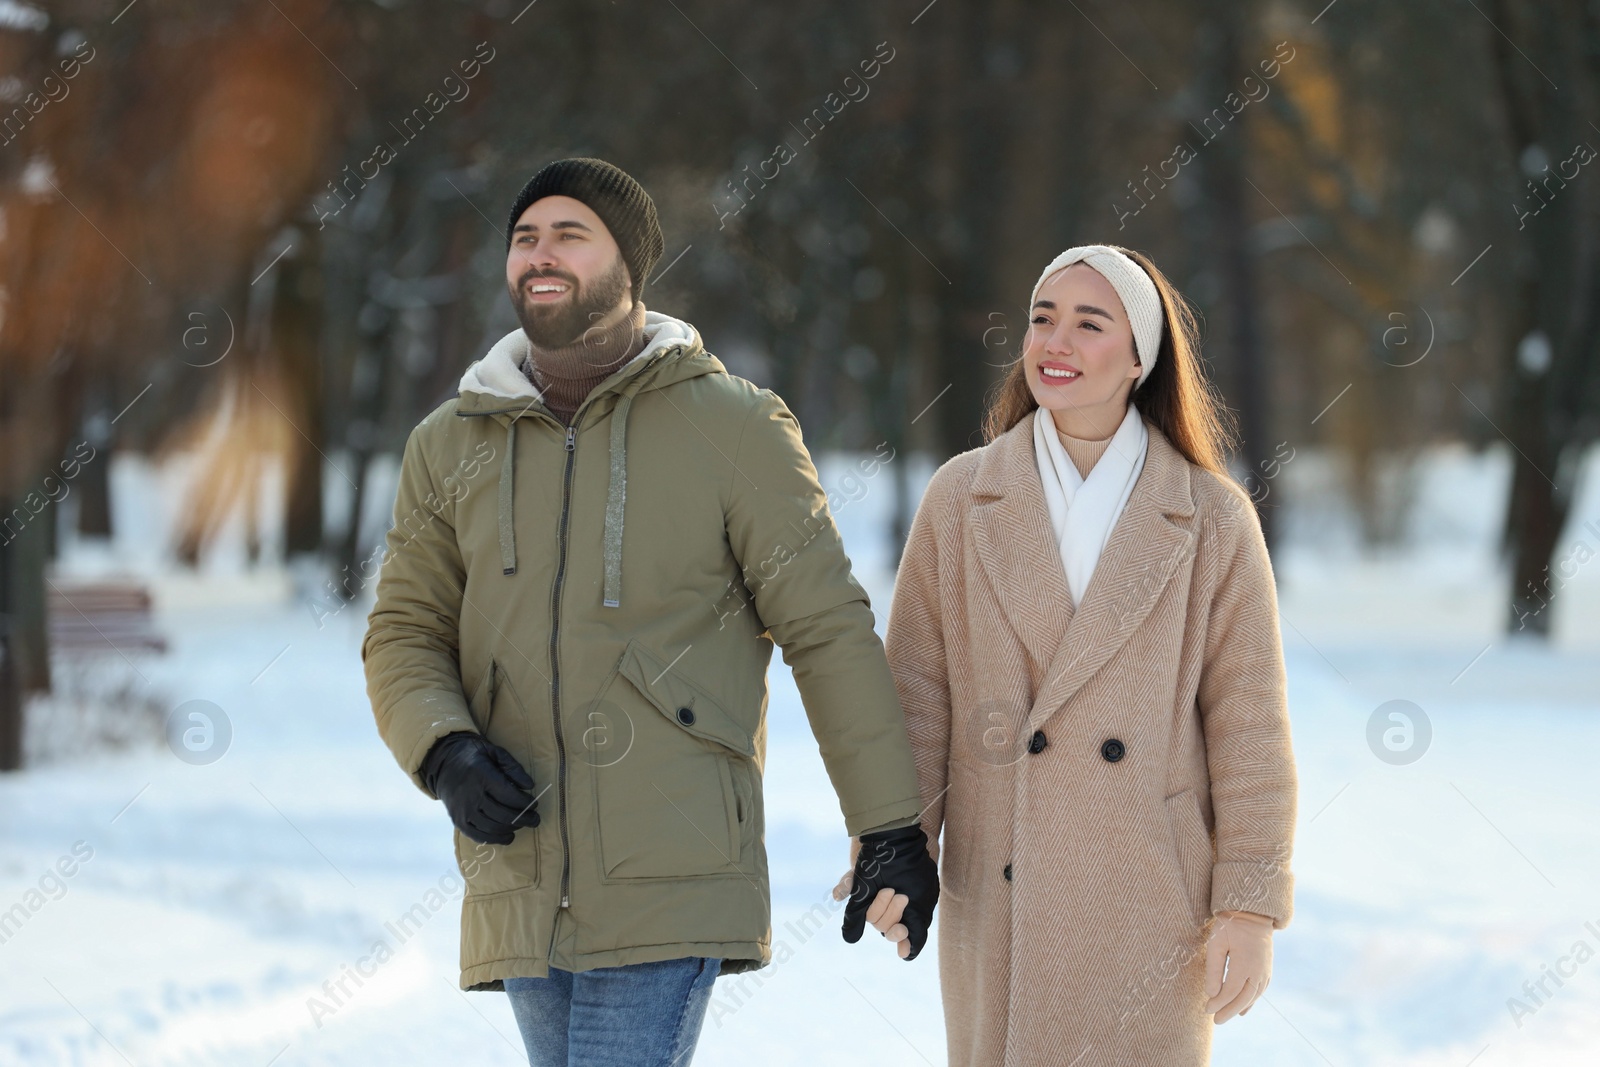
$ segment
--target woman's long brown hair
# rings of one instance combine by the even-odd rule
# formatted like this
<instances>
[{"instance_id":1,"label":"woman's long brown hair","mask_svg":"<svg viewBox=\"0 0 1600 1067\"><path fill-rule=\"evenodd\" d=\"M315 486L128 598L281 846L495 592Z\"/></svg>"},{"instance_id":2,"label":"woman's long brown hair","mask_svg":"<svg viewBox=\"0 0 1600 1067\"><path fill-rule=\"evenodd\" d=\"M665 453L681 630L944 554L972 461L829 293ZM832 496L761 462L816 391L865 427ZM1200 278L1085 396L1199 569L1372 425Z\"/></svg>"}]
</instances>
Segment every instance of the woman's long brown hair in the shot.
<instances>
[{"instance_id":1,"label":"woman's long brown hair","mask_svg":"<svg viewBox=\"0 0 1600 1067\"><path fill-rule=\"evenodd\" d=\"M1193 308L1148 257L1137 251L1112 245L1135 261L1153 280L1161 299L1165 320L1156 362L1145 382L1132 393L1132 402L1144 418L1159 429L1190 463L1229 479L1226 460L1236 441L1233 417L1221 404L1199 358L1198 332ZM986 444L1005 432L1039 406L1026 381L1025 361L1020 354L994 391L983 422Z\"/></svg>"}]
</instances>

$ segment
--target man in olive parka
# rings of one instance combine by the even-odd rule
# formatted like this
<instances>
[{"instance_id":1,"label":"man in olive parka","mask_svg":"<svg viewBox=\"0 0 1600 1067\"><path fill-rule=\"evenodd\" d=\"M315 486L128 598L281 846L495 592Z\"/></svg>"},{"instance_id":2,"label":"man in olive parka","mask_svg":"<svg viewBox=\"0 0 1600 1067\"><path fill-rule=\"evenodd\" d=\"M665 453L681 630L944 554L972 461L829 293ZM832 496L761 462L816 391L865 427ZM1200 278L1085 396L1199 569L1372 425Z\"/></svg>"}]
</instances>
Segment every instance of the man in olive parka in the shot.
<instances>
[{"instance_id":1,"label":"man in olive parka","mask_svg":"<svg viewBox=\"0 0 1600 1067\"><path fill-rule=\"evenodd\" d=\"M691 1051L712 979L771 961L771 914L762 799L768 662L775 642L793 673L850 834L893 843L876 868L864 848L857 896L880 893L891 868L923 941L938 889L917 817L922 806L900 706L865 591L855 579L794 416L776 394L728 373L689 323L645 309L639 295L663 244L652 201L627 174L596 159L552 162L527 183L508 220L507 285L522 324L464 372L458 394L428 414L407 438L382 570L362 652L377 728L398 762L426 794L447 803L463 877L461 988L528 990L604 968L697 965L676 1008L656 1023L637 1011L618 1016L616 1026L676 1028ZM566 1048L565 1021L518 1010L532 1061Z\"/></svg>"}]
</instances>

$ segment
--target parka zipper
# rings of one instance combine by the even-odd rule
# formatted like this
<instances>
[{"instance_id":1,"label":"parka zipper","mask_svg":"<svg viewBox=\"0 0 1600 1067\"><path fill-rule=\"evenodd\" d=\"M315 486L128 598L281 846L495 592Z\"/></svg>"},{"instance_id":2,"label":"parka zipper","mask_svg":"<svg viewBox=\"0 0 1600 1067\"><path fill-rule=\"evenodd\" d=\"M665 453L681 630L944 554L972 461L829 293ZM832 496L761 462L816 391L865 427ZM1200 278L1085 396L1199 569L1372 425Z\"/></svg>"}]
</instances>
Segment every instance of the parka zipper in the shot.
<instances>
[{"instance_id":1,"label":"parka zipper","mask_svg":"<svg viewBox=\"0 0 1600 1067\"><path fill-rule=\"evenodd\" d=\"M570 493L575 454L576 415L567 429L565 448L567 454L564 473L562 507L559 529L559 545L558 564L552 588L552 620L550 649L552 673L551 682L553 722L558 753L558 791L563 858L560 908L570 907L570 852L566 784L566 761L559 692L559 667L557 650L560 610L560 593L563 582L567 551L568 518L570 507Z\"/></svg>"},{"instance_id":2,"label":"parka zipper","mask_svg":"<svg viewBox=\"0 0 1600 1067\"><path fill-rule=\"evenodd\" d=\"M565 450L567 454L563 476L562 506L560 519L558 564L552 587L551 602L552 621L550 643L552 714L558 757L558 804L563 856L560 909L570 908L570 841L566 784L566 755L560 708L558 651L560 596L564 575L567 551L571 485L574 466L576 429L586 409L596 398L592 393L573 414L572 421L566 428ZM535 406L525 405L520 408L508 408L465 413L476 415L511 414L514 419ZM683 346L674 344L653 355L636 373L640 373ZM556 417L541 403L536 408L554 421ZM556 931L552 928L552 946Z\"/></svg>"},{"instance_id":3,"label":"parka zipper","mask_svg":"<svg viewBox=\"0 0 1600 1067\"><path fill-rule=\"evenodd\" d=\"M567 428L565 447L567 455L563 476L562 507L559 528L558 564L552 588L551 603L552 620L550 646L552 709L554 730L558 754L558 792L563 859L560 908L570 908L570 848L566 783L566 769L567 763L560 705L558 647L560 611L560 594L564 578L567 550L571 487L575 458L575 443L576 431L584 413L596 397L592 394L580 404ZM651 358L640 369L640 373L675 349L669 347Z\"/></svg>"}]
</instances>

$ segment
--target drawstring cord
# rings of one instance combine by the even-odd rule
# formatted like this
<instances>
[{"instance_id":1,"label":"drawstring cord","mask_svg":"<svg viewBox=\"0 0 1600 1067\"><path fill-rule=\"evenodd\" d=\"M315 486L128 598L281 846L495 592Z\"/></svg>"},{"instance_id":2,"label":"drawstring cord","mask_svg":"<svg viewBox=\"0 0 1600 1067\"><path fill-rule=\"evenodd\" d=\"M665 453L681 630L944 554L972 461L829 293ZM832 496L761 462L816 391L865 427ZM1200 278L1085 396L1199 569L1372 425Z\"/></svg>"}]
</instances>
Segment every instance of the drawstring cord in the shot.
<instances>
[{"instance_id":1,"label":"drawstring cord","mask_svg":"<svg viewBox=\"0 0 1600 1067\"><path fill-rule=\"evenodd\" d=\"M604 531L604 574L603 607L620 607L620 595L622 535L626 482L626 450L625 437L627 420L637 387L622 393L611 415L610 430L610 471Z\"/></svg>"},{"instance_id":2,"label":"drawstring cord","mask_svg":"<svg viewBox=\"0 0 1600 1067\"><path fill-rule=\"evenodd\" d=\"M515 537L513 517L514 456L517 419L514 415L507 421L506 451L503 460L498 490L499 526L499 540L501 552L503 575L510 575L516 572Z\"/></svg>"},{"instance_id":3,"label":"drawstring cord","mask_svg":"<svg viewBox=\"0 0 1600 1067\"><path fill-rule=\"evenodd\" d=\"M603 536L604 570L603 606L620 607L621 560L626 488L626 429L632 403L643 382L635 382L622 390L610 416L609 453L609 479ZM503 575L513 575L516 571L514 511L514 464L517 416L507 419L506 453L503 458L498 489L498 530Z\"/></svg>"}]
</instances>

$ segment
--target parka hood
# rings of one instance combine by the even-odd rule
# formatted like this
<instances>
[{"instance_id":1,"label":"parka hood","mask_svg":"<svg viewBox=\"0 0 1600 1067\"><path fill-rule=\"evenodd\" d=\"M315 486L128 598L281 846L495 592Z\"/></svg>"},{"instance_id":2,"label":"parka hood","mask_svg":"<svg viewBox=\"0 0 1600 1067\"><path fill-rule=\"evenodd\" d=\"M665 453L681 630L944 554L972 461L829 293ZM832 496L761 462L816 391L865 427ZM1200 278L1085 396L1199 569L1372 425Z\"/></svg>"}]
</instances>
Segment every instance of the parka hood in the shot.
<instances>
[{"instance_id":1,"label":"parka hood","mask_svg":"<svg viewBox=\"0 0 1600 1067\"><path fill-rule=\"evenodd\" d=\"M520 410L531 401L543 402L541 392L520 369L530 350L528 337L520 327L505 335L465 371L458 386L459 414L485 414L491 411ZM660 369L650 378L656 387L691 377L724 369L719 361L704 350L701 337L693 325L669 315L646 310L644 331L645 345L637 355L595 388L599 394L620 377L629 378L654 362ZM682 354L657 360L676 351ZM671 364L671 370L659 364ZM651 387L641 382L641 388Z\"/></svg>"},{"instance_id":2,"label":"parka hood","mask_svg":"<svg viewBox=\"0 0 1600 1067\"><path fill-rule=\"evenodd\" d=\"M609 415L609 484L604 529L604 606L620 607L621 559L627 467L626 426L633 399L638 394L705 374L726 372L722 362L704 350L699 333L690 323L661 313L646 311L643 350L598 385L580 406L567 430L567 449L573 448L578 420L596 398L612 391L619 395ZM499 340L484 357L470 365L459 383L457 416L501 416L507 434L499 484L498 520L503 575L516 572L514 505L516 433L518 420L536 408L548 414L540 391L520 369L530 347L526 334L520 327Z\"/></svg>"}]
</instances>

